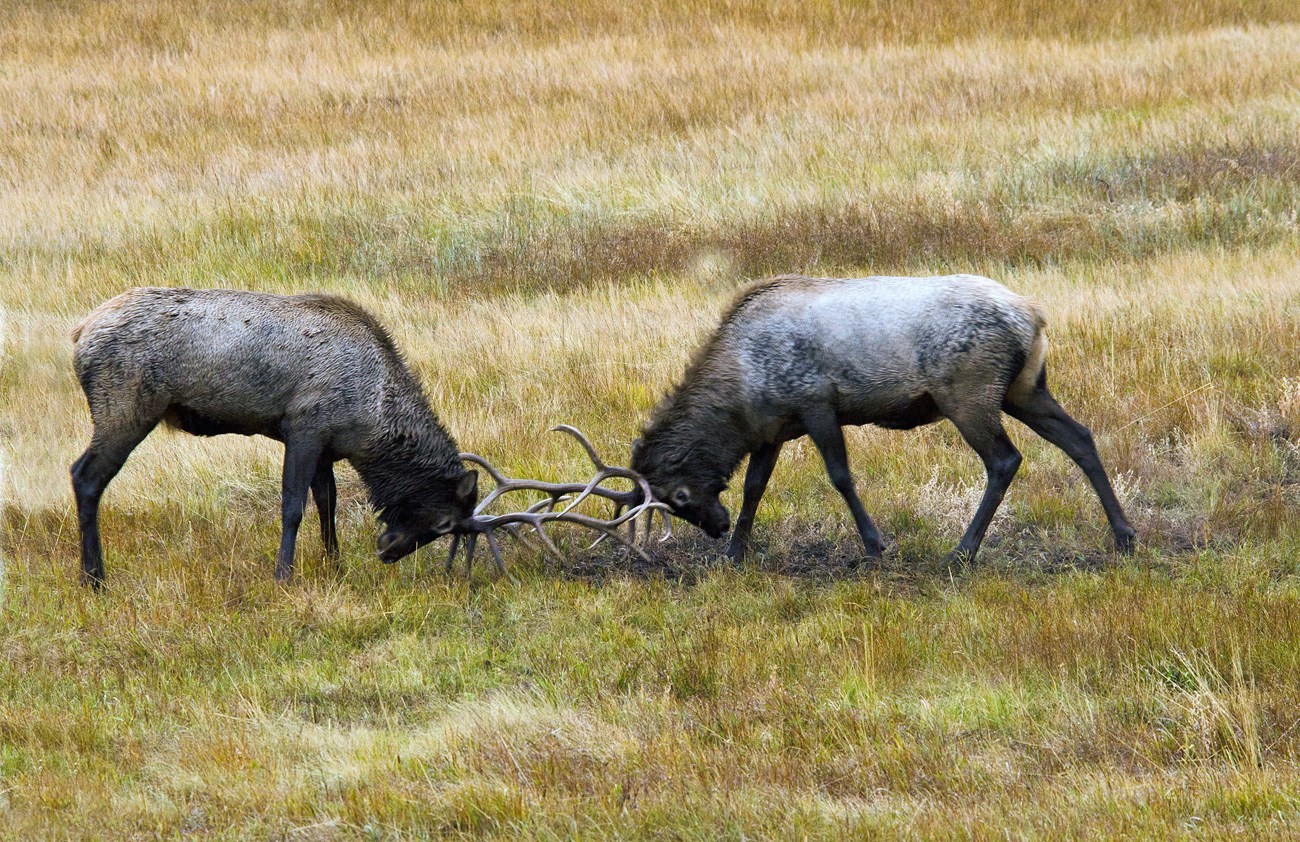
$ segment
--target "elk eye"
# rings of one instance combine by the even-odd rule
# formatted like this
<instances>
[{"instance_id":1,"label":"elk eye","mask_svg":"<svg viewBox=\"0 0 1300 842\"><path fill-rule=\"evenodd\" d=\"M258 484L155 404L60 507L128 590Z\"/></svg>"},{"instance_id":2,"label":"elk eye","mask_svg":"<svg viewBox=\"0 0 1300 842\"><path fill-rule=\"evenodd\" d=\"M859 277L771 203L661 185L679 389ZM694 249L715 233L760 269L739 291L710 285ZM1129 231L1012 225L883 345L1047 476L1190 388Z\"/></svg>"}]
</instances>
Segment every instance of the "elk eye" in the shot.
<instances>
[{"instance_id":1,"label":"elk eye","mask_svg":"<svg viewBox=\"0 0 1300 842\"><path fill-rule=\"evenodd\" d=\"M452 517L448 516L443 518L436 523L434 530L438 535L442 535L451 531L455 522Z\"/></svg>"},{"instance_id":2,"label":"elk eye","mask_svg":"<svg viewBox=\"0 0 1300 842\"><path fill-rule=\"evenodd\" d=\"M681 486L673 491L671 499L672 504L679 507L686 506L691 501L691 492L686 486Z\"/></svg>"}]
</instances>

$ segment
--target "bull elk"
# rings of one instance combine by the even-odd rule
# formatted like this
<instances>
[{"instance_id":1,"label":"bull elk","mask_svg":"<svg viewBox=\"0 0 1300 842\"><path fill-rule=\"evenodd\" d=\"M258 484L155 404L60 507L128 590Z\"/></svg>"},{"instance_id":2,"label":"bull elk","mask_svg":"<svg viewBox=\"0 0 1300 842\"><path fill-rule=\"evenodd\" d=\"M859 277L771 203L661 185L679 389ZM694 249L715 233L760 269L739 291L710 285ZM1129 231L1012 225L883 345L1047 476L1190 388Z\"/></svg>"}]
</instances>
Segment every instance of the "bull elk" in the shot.
<instances>
[{"instance_id":1,"label":"bull elk","mask_svg":"<svg viewBox=\"0 0 1300 842\"><path fill-rule=\"evenodd\" d=\"M1005 431L1000 417L1004 411L1065 452L1081 468L1099 498L1120 551L1130 553L1136 537L1112 489L1088 429L1068 415L1049 392L1046 375L1044 318L1032 303L986 277L961 275L929 278L879 277L848 279L783 276L753 283L737 296L714 333L690 362L683 381L662 400L633 447L631 465L676 514L716 538L728 531L729 514L718 496L747 454L742 506L725 552L736 559L745 554L757 508L784 443L808 434L820 453L832 483L848 505L868 557L881 556L885 542L855 493L841 426L870 424L905 431L947 417L982 460L987 472L987 489L951 560L973 559L1022 459Z\"/></svg>"},{"instance_id":2,"label":"bull elk","mask_svg":"<svg viewBox=\"0 0 1300 842\"><path fill-rule=\"evenodd\" d=\"M287 581L293 569L297 533L309 488L320 515L321 534L328 553L337 555L335 461L346 459L356 468L385 527L378 541L378 556L387 564L470 522L478 496L476 471L464 469L456 444L439 421L385 329L364 309L342 298L313 294L284 296L241 291L141 288L123 293L100 306L73 330L75 369L94 420L91 444L71 468L80 528L83 581L98 588L105 580L97 512L102 494L131 452L161 422L195 435L262 435L283 442L282 532L275 564L275 578Z\"/></svg>"}]
</instances>

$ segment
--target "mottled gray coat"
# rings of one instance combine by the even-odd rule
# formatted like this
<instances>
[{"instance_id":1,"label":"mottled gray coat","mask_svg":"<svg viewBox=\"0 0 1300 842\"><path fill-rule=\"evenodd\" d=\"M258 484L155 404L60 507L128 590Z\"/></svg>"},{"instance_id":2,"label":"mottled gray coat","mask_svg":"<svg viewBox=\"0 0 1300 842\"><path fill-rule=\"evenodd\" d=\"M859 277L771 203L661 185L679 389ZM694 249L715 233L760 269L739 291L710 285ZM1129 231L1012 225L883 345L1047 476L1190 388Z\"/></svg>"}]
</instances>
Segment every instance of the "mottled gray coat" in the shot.
<instances>
[{"instance_id":1,"label":"mottled gray coat","mask_svg":"<svg viewBox=\"0 0 1300 842\"><path fill-rule=\"evenodd\" d=\"M275 575L283 580L292 573L295 541L309 486L315 497L327 550L336 554L334 461L347 458L358 471L387 528L379 543L381 559L391 562L451 529L469 515L477 496L476 473L463 469L456 445L440 423L384 328L367 311L342 298L314 294L283 296L242 291L139 288L121 294L97 308L74 331L76 373L86 395L94 424L92 444L71 468L82 533L83 574L94 585L104 578L97 517L100 495L130 453L160 421L198 436L231 433L268 436L285 444L282 511L283 529Z\"/></svg>"},{"instance_id":2,"label":"mottled gray coat","mask_svg":"<svg viewBox=\"0 0 1300 842\"><path fill-rule=\"evenodd\" d=\"M1130 549L1134 535L1111 488L1088 430L1069 417L1051 396L1046 385L1044 320L1035 305L988 278L963 275L941 277L814 278L787 276L760 281L744 289L687 370L684 381L661 402L634 448L632 464L676 512L716 538L728 530L729 516L718 496L745 456L749 456L743 503L727 552L737 558L745 553L754 515L783 443L807 434L820 450L832 481L848 503L868 555L880 555L884 541L858 500L848 466L841 426L870 424L904 430L947 417L984 461L989 479L986 493L956 553L973 558L1021 459L1002 427L1003 410L1061 448L1084 470L1100 498L1120 548Z\"/></svg>"}]
</instances>

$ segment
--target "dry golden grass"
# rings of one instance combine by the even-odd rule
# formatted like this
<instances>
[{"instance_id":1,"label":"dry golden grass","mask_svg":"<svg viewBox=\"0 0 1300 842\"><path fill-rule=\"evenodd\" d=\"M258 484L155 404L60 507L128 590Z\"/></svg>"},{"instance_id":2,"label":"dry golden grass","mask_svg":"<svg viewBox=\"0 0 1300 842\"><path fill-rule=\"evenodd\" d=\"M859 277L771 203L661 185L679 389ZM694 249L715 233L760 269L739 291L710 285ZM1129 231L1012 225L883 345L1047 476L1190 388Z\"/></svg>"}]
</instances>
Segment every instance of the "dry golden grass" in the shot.
<instances>
[{"instance_id":1,"label":"dry golden grass","mask_svg":"<svg viewBox=\"0 0 1300 842\"><path fill-rule=\"evenodd\" d=\"M0 608L0 838L234 838L1058 838L1295 835L1300 805L1300 579L1300 99L1300 21L1292 2L924 3L384 4L35 5L0 9L0 408L3 577ZM562 572L512 550L513 579L447 580L427 553L390 568L374 562L374 525L354 477L343 477L342 562L327 563L309 522L292 586L270 581L278 511L278 449L267 442L154 434L133 456L104 499L109 591L91 596L76 585L76 525L65 471L90 434L66 333L91 306L131 285L168 284L341 292L374 309L393 331L458 441L519 474L565 477L585 470L579 452L545 428L567 420L621 458L645 415L743 279L768 272L984 272L1041 301L1050 319L1049 375L1065 406L1091 426L1144 544L1132 561L1113 558L1099 507L1074 466L1016 426L1026 461L975 568L943 565L983 486L978 462L945 424L909 433L854 430L849 445L863 498L895 545L882 565L850 573L857 540L809 445L788 447L759 516L755 558L736 568L686 526L655 570L606 554Z\"/></svg>"}]
</instances>

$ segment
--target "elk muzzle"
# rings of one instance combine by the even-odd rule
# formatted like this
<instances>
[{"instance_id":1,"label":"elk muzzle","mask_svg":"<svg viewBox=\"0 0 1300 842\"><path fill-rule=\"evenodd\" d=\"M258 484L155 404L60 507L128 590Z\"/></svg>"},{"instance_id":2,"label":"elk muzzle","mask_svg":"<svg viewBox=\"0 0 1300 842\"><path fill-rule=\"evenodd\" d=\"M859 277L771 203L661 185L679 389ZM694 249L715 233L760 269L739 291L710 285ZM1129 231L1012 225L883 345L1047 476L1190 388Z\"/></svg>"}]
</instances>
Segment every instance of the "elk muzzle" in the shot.
<instances>
[{"instance_id":1,"label":"elk muzzle","mask_svg":"<svg viewBox=\"0 0 1300 842\"><path fill-rule=\"evenodd\" d=\"M387 564L393 563L414 551L417 547L414 537L400 530L389 530L380 535L377 544L378 553L380 560Z\"/></svg>"}]
</instances>

